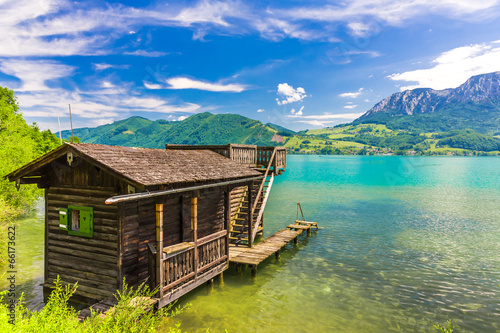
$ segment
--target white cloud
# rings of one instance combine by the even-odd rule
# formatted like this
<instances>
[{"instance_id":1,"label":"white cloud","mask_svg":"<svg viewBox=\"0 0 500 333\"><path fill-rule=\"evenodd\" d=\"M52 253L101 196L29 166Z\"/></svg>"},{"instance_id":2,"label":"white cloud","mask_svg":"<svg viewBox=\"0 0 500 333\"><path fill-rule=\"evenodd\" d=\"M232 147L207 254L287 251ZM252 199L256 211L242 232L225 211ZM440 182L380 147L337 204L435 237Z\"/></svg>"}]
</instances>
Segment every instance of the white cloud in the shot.
<instances>
[{"instance_id":1,"label":"white cloud","mask_svg":"<svg viewBox=\"0 0 500 333\"><path fill-rule=\"evenodd\" d=\"M401 90L420 88L426 87L440 90L448 88L454 88L463 83L472 76L491 72L500 71L500 48L493 42L488 44L475 44L463 47L459 47L443 53L436 58L432 62L433 67L389 75L388 78L397 81L415 82L416 84L400 87Z\"/></svg>"},{"instance_id":2,"label":"white cloud","mask_svg":"<svg viewBox=\"0 0 500 333\"><path fill-rule=\"evenodd\" d=\"M127 69L131 66L129 65L116 65L105 63L95 63L91 65L95 71L104 71L104 70L112 68L117 69Z\"/></svg>"},{"instance_id":3,"label":"white cloud","mask_svg":"<svg viewBox=\"0 0 500 333\"><path fill-rule=\"evenodd\" d=\"M296 111L296 115L298 116L302 116L303 114L303 112L302 112L304 108L304 107L303 105L297 113Z\"/></svg>"},{"instance_id":4,"label":"white cloud","mask_svg":"<svg viewBox=\"0 0 500 333\"><path fill-rule=\"evenodd\" d=\"M133 85L123 82L119 84L106 80L96 82L93 90L85 90L79 89L69 90L60 88L56 81L61 79L68 80L76 68L55 61L43 60L26 60L9 59L0 61L0 71L17 79L20 87L16 89L16 95L24 115L29 122L35 120L43 126L51 123L42 119L52 119L51 129L57 129L57 116L65 117L68 113L68 104L71 104L75 127L94 126L128 116L133 112L178 113L176 112L191 113L201 112L203 109L200 105L192 103L180 103L170 100L157 97L140 95L140 91L133 90Z\"/></svg>"},{"instance_id":5,"label":"white cloud","mask_svg":"<svg viewBox=\"0 0 500 333\"><path fill-rule=\"evenodd\" d=\"M328 22L333 22L359 20L359 18L370 18L374 24L378 21L392 25L402 25L412 18L425 15L434 14L455 18L479 19L492 14L491 9L498 5L498 0L471 1L469 0L415 0L411 1L403 0L348 0L335 5L297 7L281 12L286 15L296 20L306 20ZM366 30L364 26L361 30L365 33ZM358 24L357 28L361 28Z\"/></svg>"},{"instance_id":6,"label":"white cloud","mask_svg":"<svg viewBox=\"0 0 500 333\"><path fill-rule=\"evenodd\" d=\"M359 88L357 92L349 92L340 94L339 97L350 98L356 98L360 96L363 93L364 89L365 88Z\"/></svg>"},{"instance_id":7,"label":"white cloud","mask_svg":"<svg viewBox=\"0 0 500 333\"><path fill-rule=\"evenodd\" d=\"M162 89L162 86L159 84L152 83L148 82L143 82L144 86L148 89L149 89L153 90Z\"/></svg>"},{"instance_id":8,"label":"white cloud","mask_svg":"<svg viewBox=\"0 0 500 333\"><path fill-rule=\"evenodd\" d=\"M288 115L285 117L290 118L311 119L320 120L325 120L346 119L353 119L353 120L359 117L365 113L345 113L335 114L325 113L327 114L317 115L306 115L308 116Z\"/></svg>"},{"instance_id":9,"label":"white cloud","mask_svg":"<svg viewBox=\"0 0 500 333\"><path fill-rule=\"evenodd\" d=\"M357 105L351 104L347 105L345 105L344 108L349 109L354 109L358 106Z\"/></svg>"},{"instance_id":10,"label":"white cloud","mask_svg":"<svg viewBox=\"0 0 500 333\"><path fill-rule=\"evenodd\" d=\"M85 4L72 3L62 0L41 0L37 1L23 0L5 0L1 2L0 17L0 29L2 33L0 37L0 56L59 56L101 54L103 46L109 43L110 35L96 33L92 35L85 34L85 32L95 31L99 29L113 30L118 31L122 25L117 23L124 20L112 8L101 10L97 9L90 11L80 10Z\"/></svg>"},{"instance_id":11,"label":"white cloud","mask_svg":"<svg viewBox=\"0 0 500 333\"><path fill-rule=\"evenodd\" d=\"M142 111L151 112L166 113L181 112L194 113L200 109L199 105L192 103L186 103L179 105L171 104L164 100L160 98L150 97L136 97L135 96L131 97L125 98L116 102L116 105L122 108L126 108L135 111Z\"/></svg>"},{"instance_id":12,"label":"white cloud","mask_svg":"<svg viewBox=\"0 0 500 333\"><path fill-rule=\"evenodd\" d=\"M143 26L166 26L183 27L193 30L194 38L202 39L206 35L212 33L223 35L239 35L257 32L264 38L275 40L286 38L293 38L303 40L321 40L331 42L339 41L335 36L339 24L345 24L354 37L366 37L377 33L383 24L402 25L419 16L434 15L476 21L498 16L498 0L471 1L467 0L347 0L334 5L317 6L315 1L304 6L261 7L251 2L245 4L241 1L232 1L202 0L186 5L174 2L166 4L154 4L144 7L133 7L112 4L102 5L92 2L72 2L68 0L2 0L0 7L0 46L0 56L47 56L100 55L118 52L112 46L115 41L125 36L134 36ZM126 49L118 50L122 54L151 57L158 57L167 54L156 50ZM378 56L378 52L362 50L372 56Z\"/></svg>"},{"instance_id":13,"label":"white cloud","mask_svg":"<svg viewBox=\"0 0 500 333\"><path fill-rule=\"evenodd\" d=\"M298 121L295 121L301 123L306 123L315 126L324 127L328 126L325 123L318 120L302 120Z\"/></svg>"},{"instance_id":14,"label":"white cloud","mask_svg":"<svg viewBox=\"0 0 500 333\"><path fill-rule=\"evenodd\" d=\"M75 69L74 67L62 64L62 63L50 60L42 60L36 61L12 59L0 60L0 71L8 75L18 78L22 83L21 87L16 87L16 91L37 91L50 89L47 85L48 81L59 79L72 75Z\"/></svg>"},{"instance_id":15,"label":"white cloud","mask_svg":"<svg viewBox=\"0 0 500 333\"><path fill-rule=\"evenodd\" d=\"M285 19L279 19L271 17L269 17L262 19L256 19L251 23L260 33L263 37L272 40L277 41L282 39L288 37L304 40L308 40L323 39L327 37L326 33L319 31L310 31L305 29L299 25L291 23ZM338 39L328 36L331 42L338 41Z\"/></svg>"},{"instance_id":16,"label":"white cloud","mask_svg":"<svg viewBox=\"0 0 500 333\"><path fill-rule=\"evenodd\" d=\"M151 57L161 57L167 55L167 53L165 52L156 51L138 50L134 50L136 51L127 52L123 52L123 54L128 55L136 56Z\"/></svg>"},{"instance_id":17,"label":"white cloud","mask_svg":"<svg viewBox=\"0 0 500 333\"><path fill-rule=\"evenodd\" d=\"M241 92L247 89L246 85L236 84L232 84L212 83L196 80L191 79L186 77L174 77L166 80L166 83L170 85L169 89L195 89L208 91L219 92Z\"/></svg>"},{"instance_id":18,"label":"white cloud","mask_svg":"<svg viewBox=\"0 0 500 333\"><path fill-rule=\"evenodd\" d=\"M177 121L182 121L186 119L188 117L186 116L179 116L177 119Z\"/></svg>"},{"instance_id":19,"label":"white cloud","mask_svg":"<svg viewBox=\"0 0 500 333\"><path fill-rule=\"evenodd\" d=\"M315 126L324 127L330 126L344 122L348 122L358 118L364 113L341 113L333 114L328 113L319 115L299 116L295 115L286 117L291 118L298 119L293 122L299 123L303 123Z\"/></svg>"},{"instance_id":20,"label":"white cloud","mask_svg":"<svg viewBox=\"0 0 500 333\"><path fill-rule=\"evenodd\" d=\"M373 27L372 27L368 24L361 22L352 22L347 25L347 26L350 30L352 35L356 37L366 37L370 35L373 31Z\"/></svg>"},{"instance_id":21,"label":"white cloud","mask_svg":"<svg viewBox=\"0 0 500 333\"><path fill-rule=\"evenodd\" d=\"M108 81L103 81L101 87L106 88L114 88L115 86L114 84Z\"/></svg>"},{"instance_id":22,"label":"white cloud","mask_svg":"<svg viewBox=\"0 0 500 333\"><path fill-rule=\"evenodd\" d=\"M320 115L309 115L305 116L301 115L288 115L285 117L294 119L293 123L294 122L311 124L310 125L322 127L331 126L338 123L351 121L360 117L364 113L348 113L334 114L327 113Z\"/></svg>"},{"instance_id":23,"label":"white cloud","mask_svg":"<svg viewBox=\"0 0 500 333\"><path fill-rule=\"evenodd\" d=\"M257 111L258 113L266 111L263 109L258 109Z\"/></svg>"},{"instance_id":24,"label":"white cloud","mask_svg":"<svg viewBox=\"0 0 500 333\"><path fill-rule=\"evenodd\" d=\"M299 87L296 89L292 88L294 87L286 83L280 83L278 86L277 94L285 99L279 100L281 99L277 98L276 99L278 105L283 105L300 101L307 97L305 90L301 87Z\"/></svg>"},{"instance_id":25,"label":"white cloud","mask_svg":"<svg viewBox=\"0 0 500 333\"><path fill-rule=\"evenodd\" d=\"M198 2L195 6L186 8L182 10L174 17L169 20L176 21L179 25L190 26L196 23L211 23L223 26L229 26L229 23L226 22L223 17L227 16L231 16L234 11L233 3L220 1L213 1L203 0Z\"/></svg>"}]
</instances>

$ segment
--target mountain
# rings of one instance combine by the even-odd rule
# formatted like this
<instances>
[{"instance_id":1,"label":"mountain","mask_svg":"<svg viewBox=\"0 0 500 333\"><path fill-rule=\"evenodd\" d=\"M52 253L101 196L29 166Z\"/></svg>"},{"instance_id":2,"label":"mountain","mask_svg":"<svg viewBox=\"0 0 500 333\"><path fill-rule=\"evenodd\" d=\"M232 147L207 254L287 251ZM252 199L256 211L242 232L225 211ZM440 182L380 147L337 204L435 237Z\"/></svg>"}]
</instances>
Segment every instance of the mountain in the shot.
<instances>
[{"instance_id":1,"label":"mountain","mask_svg":"<svg viewBox=\"0 0 500 333\"><path fill-rule=\"evenodd\" d=\"M288 129L282 126L271 123L266 123L265 125L273 129L277 130L279 135L288 136L292 136L296 134L296 132Z\"/></svg>"},{"instance_id":2,"label":"mountain","mask_svg":"<svg viewBox=\"0 0 500 333\"><path fill-rule=\"evenodd\" d=\"M389 128L411 130L426 132L444 132L452 130L471 129L484 134L495 135L500 133L500 72L472 76L465 83L454 89L436 90L428 88L422 88L395 93L381 101L359 118L355 120L352 124L371 123L385 124Z\"/></svg>"},{"instance_id":3,"label":"mountain","mask_svg":"<svg viewBox=\"0 0 500 333\"><path fill-rule=\"evenodd\" d=\"M159 120L153 121L140 117L132 117L94 128L82 128L74 129L74 135L80 138L82 142L115 145L155 148L163 148L166 143L175 144L203 144L207 145L235 143L274 146L284 141L282 136L277 133L282 129L276 125L270 126L249 118L234 114L222 114L216 115L206 112L191 116L181 121L175 121ZM62 131L63 138L71 137L71 131ZM284 131L293 132L284 128Z\"/></svg>"}]
</instances>

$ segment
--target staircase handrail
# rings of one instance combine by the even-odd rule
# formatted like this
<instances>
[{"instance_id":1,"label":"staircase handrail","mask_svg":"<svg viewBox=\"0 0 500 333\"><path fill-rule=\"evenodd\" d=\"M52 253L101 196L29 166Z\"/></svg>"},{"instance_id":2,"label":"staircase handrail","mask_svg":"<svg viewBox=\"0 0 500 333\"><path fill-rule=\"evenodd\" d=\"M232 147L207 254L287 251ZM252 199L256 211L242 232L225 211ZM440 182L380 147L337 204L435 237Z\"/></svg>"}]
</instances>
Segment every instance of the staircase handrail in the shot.
<instances>
[{"instance_id":1,"label":"staircase handrail","mask_svg":"<svg viewBox=\"0 0 500 333\"><path fill-rule=\"evenodd\" d=\"M267 176L273 163L272 163L275 157L277 149L275 148L274 147L272 155L270 159L262 181L258 191L253 205L250 212L250 218L253 223L253 219L254 213L259 202L260 197L262 193L263 187L267 178ZM250 247L252 246L258 227L260 220L259 222L259 217L263 216L259 214L259 216L252 231L252 235L249 235L249 243Z\"/></svg>"}]
</instances>

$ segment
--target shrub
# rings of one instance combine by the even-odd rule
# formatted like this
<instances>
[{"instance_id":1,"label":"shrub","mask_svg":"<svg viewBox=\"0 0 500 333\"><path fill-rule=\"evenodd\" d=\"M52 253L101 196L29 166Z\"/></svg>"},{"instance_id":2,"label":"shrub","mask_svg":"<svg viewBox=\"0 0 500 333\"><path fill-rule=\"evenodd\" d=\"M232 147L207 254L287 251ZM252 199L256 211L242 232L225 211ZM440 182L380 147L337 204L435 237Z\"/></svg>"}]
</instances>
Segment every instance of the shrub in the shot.
<instances>
[{"instance_id":1,"label":"shrub","mask_svg":"<svg viewBox=\"0 0 500 333\"><path fill-rule=\"evenodd\" d=\"M9 310L7 305L2 303L4 293L0 295L0 332L36 333L74 332L81 333L128 332L132 333L145 332L155 332L171 317L183 310L178 308L172 311L170 306L155 311L151 309L148 300L156 291L150 291L143 283L136 289L131 288L124 283L123 291L116 293L118 304L105 315L92 311L92 315L81 323L78 319L78 312L72 307L68 305L68 301L77 289L77 285L63 285L58 276L55 282L55 286L45 307L39 312L24 307L22 295L16 306L16 317L14 325L9 323ZM172 333L180 333L179 324L168 330Z\"/></svg>"}]
</instances>

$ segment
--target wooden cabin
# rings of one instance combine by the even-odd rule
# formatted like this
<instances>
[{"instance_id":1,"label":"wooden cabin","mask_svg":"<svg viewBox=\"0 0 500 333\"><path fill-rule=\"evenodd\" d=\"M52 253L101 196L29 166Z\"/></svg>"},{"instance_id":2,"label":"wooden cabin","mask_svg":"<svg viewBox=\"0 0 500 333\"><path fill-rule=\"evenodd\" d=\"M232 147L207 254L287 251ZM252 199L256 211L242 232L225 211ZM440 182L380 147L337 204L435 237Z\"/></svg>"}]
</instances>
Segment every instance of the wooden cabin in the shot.
<instances>
[{"instance_id":1,"label":"wooden cabin","mask_svg":"<svg viewBox=\"0 0 500 333\"><path fill-rule=\"evenodd\" d=\"M6 176L17 184L36 184L45 190L45 248L44 293L49 292L57 275L65 283L78 283L75 300L90 304L110 296L123 286L123 279L131 286L147 279L152 287L160 286L158 294L158 306L163 306L223 272L228 266L229 242L244 243L251 247L258 232L262 232L262 215L272 182L272 178L286 167L286 150L282 148L235 145L219 146L168 146L164 149L149 149L87 144L65 144Z\"/></svg>"}]
</instances>

